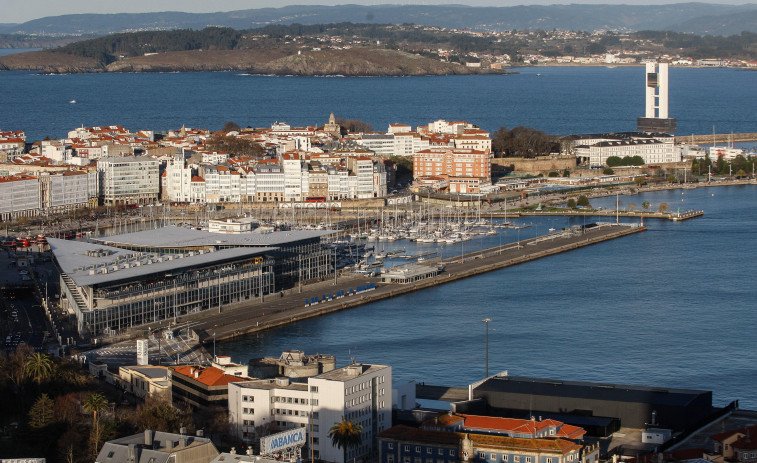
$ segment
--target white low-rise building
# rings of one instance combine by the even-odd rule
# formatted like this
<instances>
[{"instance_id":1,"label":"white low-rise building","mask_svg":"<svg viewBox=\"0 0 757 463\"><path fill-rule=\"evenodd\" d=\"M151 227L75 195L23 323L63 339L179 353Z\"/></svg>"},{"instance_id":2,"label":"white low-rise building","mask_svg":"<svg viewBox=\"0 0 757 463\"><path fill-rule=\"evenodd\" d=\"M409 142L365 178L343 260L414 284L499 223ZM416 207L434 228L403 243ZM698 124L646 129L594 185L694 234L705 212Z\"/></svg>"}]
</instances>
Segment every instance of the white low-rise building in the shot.
<instances>
[{"instance_id":1,"label":"white low-rise building","mask_svg":"<svg viewBox=\"0 0 757 463\"><path fill-rule=\"evenodd\" d=\"M293 382L288 378L281 378L229 383L229 417L234 432L239 438L252 437L255 427L273 423L284 429L308 427L308 444L312 443L314 458L339 463L345 463L344 451L333 446L327 432L335 424L345 419L362 426L362 442L359 447L347 449L346 460L360 459L376 451L376 435L391 426L392 392L392 374L390 366L353 363L347 366L308 378L306 382Z\"/></svg>"}]
</instances>

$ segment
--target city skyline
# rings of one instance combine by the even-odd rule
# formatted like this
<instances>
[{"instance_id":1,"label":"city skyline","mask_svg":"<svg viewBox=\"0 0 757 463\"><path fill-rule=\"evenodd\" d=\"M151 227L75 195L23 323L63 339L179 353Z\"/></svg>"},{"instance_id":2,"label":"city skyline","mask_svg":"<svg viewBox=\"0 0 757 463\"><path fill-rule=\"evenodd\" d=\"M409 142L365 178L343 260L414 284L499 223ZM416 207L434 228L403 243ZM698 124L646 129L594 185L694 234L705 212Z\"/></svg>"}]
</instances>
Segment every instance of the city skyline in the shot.
<instances>
[{"instance_id":1,"label":"city skyline","mask_svg":"<svg viewBox=\"0 0 757 463\"><path fill-rule=\"evenodd\" d=\"M189 0L185 1L171 0L156 2L145 0L136 0L126 3L109 0L94 2L86 0L74 0L62 3L52 0L33 0L26 2L14 2L2 0L3 23L21 23L50 16L73 14L87 14L140 13L174 11L193 13L203 13L265 8L277 8L290 5L326 5L355 4L375 6L385 4L445 5L486 6L501 6L567 4L571 1L538 0L414 0L410 2L399 0L300 0L284 3L273 0L255 0L251 2L243 0L226 0L211 3L201 0ZM633 4L637 5L648 4L649 0L582 0L582 4ZM738 3L726 0L711 0L707 3L728 4ZM671 0L664 3L682 3L686 0Z\"/></svg>"}]
</instances>

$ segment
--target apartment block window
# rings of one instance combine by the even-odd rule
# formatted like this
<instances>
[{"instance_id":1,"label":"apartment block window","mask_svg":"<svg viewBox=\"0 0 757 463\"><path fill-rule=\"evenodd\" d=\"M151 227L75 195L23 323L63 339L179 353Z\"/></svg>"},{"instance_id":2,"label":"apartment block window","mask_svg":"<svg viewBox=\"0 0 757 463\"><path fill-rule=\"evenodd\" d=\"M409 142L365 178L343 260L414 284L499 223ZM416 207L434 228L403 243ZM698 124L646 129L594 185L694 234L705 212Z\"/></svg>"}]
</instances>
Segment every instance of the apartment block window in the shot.
<instances>
[{"instance_id":1,"label":"apartment block window","mask_svg":"<svg viewBox=\"0 0 757 463\"><path fill-rule=\"evenodd\" d=\"M532 463L532 457L528 456L530 457L526 457L525 459L526 463Z\"/></svg>"},{"instance_id":2,"label":"apartment block window","mask_svg":"<svg viewBox=\"0 0 757 463\"><path fill-rule=\"evenodd\" d=\"M455 451L456 450L452 449L449 451L449 455L451 456L455 456Z\"/></svg>"},{"instance_id":3,"label":"apartment block window","mask_svg":"<svg viewBox=\"0 0 757 463\"><path fill-rule=\"evenodd\" d=\"M547 458L546 459L546 463L553 463L553 458L549 457Z\"/></svg>"},{"instance_id":4,"label":"apartment block window","mask_svg":"<svg viewBox=\"0 0 757 463\"><path fill-rule=\"evenodd\" d=\"M479 455L478 455L480 459L486 459L486 455L485 452L479 452Z\"/></svg>"},{"instance_id":5,"label":"apartment block window","mask_svg":"<svg viewBox=\"0 0 757 463\"><path fill-rule=\"evenodd\" d=\"M497 460L497 455L493 453L491 453L490 456L490 460L495 461Z\"/></svg>"},{"instance_id":6,"label":"apartment block window","mask_svg":"<svg viewBox=\"0 0 757 463\"><path fill-rule=\"evenodd\" d=\"M406 456L405 458L404 456L403 463L411 463L411 458Z\"/></svg>"},{"instance_id":7,"label":"apartment block window","mask_svg":"<svg viewBox=\"0 0 757 463\"><path fill-rule=\"evenodd\" d=\"M387 458L387 463L394 463L394 455L388 455Z\"/></svg>"},{"instance_id":8,"label":"apartment block window","mask_svg":"<svg viewBox=\"0 0 757 463\"><path fill-rule=\"evenodd\" d=\"M318 387L316 386L310 386L310 392L313 393L318 393Z\"/></svg>"},{"instance_id":9,"label":"apartment block window","mask_svg":"<svg viewBox=\"0 0 757 463\"><path fill-rule=\"evenodd\" d=\"M520 456L514 456L513 462L514 461L515 463L519 463L520 461Z\"/></svg>"},{"instance_id":10,"label":"apartment block window","mask_svg":"<svg viewBox=\"0 0 757 463\"><path fill-rule=\"evenodd\" d=\"M502 461L504 462L508 462L509 458L509 455L503 455L502 457Z\"/></svg>"},{"instance_id":11,"label":"apartment block window","mask_svg":"<svg viewBox=\"0 0 757 463\"><path fill-rule=\"evenodd\" d=\"M394 444L392 442L388 442L390 443L387 443L387 448L391 450L395 449L394 448Z\"/></svg>"},{"instance_id":12,"label":"apartment block window","mask_svg":"<svg viewBox=\"0 0 757 463\"><path fill-rule=\"evenodd\" d=\"M415 452L418 453L422 452L421 451L421 447L420 446L416 446L415 448Z\"/></svg>"},{"instance_id":13,"label":"apartment block window","mask_svg":"<svg viewBox=\"0 0 757 463\"><path fill-rule=\"evenodd\" d=\"M439 450L438 448L438 455L442 455L444 454L444 450L440 448Z\"/></svg>"},{"instance_id":14,"label":"apartment block window","mask_svg":"<svg viewBox=\"0 0 757 463\"><path fill-rule=\"evenodd\" d=\"M405 445L404 447L404 451L407 452L411 451L410 450L410 446L409 445Z\"/></svg>"}]
</instances>

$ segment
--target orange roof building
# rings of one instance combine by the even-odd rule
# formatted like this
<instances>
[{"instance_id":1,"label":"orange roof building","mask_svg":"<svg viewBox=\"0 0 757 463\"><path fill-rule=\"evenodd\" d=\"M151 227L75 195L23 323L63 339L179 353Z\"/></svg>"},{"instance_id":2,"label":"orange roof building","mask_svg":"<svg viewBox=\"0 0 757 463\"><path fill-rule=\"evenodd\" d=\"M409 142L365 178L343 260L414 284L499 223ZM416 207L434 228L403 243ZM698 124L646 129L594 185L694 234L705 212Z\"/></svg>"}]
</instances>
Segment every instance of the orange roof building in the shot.
<instances>
[{"instance_id":1,"label":"orange roof building","mask_svg":"<svg viewBox=\"0 0 757 463\"><path fill-rule=\"evenodd\" d=\"M177 366L169 369L169 376L171 380L172 401L176 402L183 401L195 407L201 407L215 405L226 407L228 400L228 384L233 382L248 381L252 378L224 374L224 370L214 367L190 366Z\"/></svg>"}]
</instances>

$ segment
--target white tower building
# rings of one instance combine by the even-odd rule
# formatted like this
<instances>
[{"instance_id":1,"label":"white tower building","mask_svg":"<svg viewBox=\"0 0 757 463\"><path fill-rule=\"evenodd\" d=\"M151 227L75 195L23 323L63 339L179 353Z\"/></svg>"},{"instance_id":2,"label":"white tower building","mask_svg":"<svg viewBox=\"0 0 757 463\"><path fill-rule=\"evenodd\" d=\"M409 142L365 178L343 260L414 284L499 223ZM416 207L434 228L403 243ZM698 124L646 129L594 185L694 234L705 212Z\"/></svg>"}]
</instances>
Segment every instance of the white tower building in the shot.
<instances>
[{"instance_id":1,"label":"white tower building","mask_svg":"<svg viewBox=\"0 0 757 463\"><path fill-rule=\"evenodd\" d=\"M637 130L644 132L674 132L676 129L676 119L669 117L668 110L668 63L662 63L648 62L646 66L645 80L646 86L645 116L637 119Z\"/></svg>"}]
</instances>

